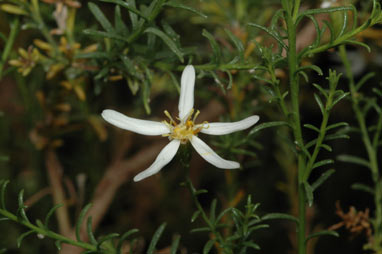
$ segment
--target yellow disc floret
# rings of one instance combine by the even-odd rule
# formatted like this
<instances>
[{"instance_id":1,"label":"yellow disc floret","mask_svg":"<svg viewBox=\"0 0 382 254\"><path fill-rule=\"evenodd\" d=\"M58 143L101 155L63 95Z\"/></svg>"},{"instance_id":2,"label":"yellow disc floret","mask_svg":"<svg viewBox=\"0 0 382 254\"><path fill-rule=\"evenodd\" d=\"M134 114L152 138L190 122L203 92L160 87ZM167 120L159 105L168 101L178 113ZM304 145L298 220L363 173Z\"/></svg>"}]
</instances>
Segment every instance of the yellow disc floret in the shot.
<instances>
[{"instance_id":1,"label":"yellow disc floret","mask_svg":"<svg viewBox=\"0 0 382 254\"><path fill-rule=\"evenodd\" d=\"M208 128L208 126L206 127L207 122L203 122L203 124L199 124L197 125L196 126L195 121L200 112L196 111L195 115L193 117L194 109L192 109L189 115L185 121L184 122L180 121L180 123L177 123L171 116L168 111L164 111L165 115L169 118L169 122L165 121L162 122L169 128L170 132L169 134L165 134L162 136L168 136L170 140L175 139L180 140L182 144L184 144L192 138L192 136L196 135L204 128Z\"/></svg>"}]
</instances>

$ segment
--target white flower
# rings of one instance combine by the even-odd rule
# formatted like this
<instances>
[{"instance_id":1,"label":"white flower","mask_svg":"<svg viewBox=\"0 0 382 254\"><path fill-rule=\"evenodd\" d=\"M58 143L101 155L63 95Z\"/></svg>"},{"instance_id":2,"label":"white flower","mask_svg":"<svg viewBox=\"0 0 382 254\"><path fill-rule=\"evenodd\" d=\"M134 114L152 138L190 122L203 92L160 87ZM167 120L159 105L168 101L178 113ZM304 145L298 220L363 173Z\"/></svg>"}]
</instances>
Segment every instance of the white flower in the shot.
<instances>
[{"instance_id":1,"label":"white flower","mask_svg":"<svg viewBox=\"0 0 382 254\"><path fill-rule=\"evenodd\" d=\"M259 116L254 115L237 122L227 123L210 123L206 122L199 124L195 124L195 120L199 113L198 110L193 117L195 72L194 67L189 64L183 71L181 79L181 87L179 103L178 107L179 111L179 123L176 122L166 110L165 115L169 118L169 122L166 121L160 122L131 118L113 110L104 110L101 115L106 121L120 128L144 135L160 135L168 137L170 141L161 151L151 166L134 177L134 181L139 181L152 175L158 172L174 158L180 145L190 142L197 152L208 162L219 168L226 169L232 169L241 167L238 162L226 160L217 155L212 149L197 136L198 132L211 135L223 135L246 129L252 126L259 120Z\"/></svg>"}]
</instances>

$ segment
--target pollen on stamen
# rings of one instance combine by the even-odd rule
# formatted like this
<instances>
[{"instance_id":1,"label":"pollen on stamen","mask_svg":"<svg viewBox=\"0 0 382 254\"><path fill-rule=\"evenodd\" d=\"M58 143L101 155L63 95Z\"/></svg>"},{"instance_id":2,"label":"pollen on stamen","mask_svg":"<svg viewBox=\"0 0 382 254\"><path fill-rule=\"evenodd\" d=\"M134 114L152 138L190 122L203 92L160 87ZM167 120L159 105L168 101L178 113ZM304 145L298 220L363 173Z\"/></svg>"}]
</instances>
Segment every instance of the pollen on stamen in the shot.
<instances>
[{"instance_id":1,"label":"pollen on stamen","mask_svg":"<svg viewBox=\"0 0 382 254\"><path fill-rule=\"evenodd\" d=\"M200 113L199 109L193 116L194 110L195 109L191 109L185 121L180 120L178 124L176 121L175 121L167 110L163 112L167 116L170 121L168 123L165 119L163 122L169 129L170 133L161 135L163 136L167 136L170 140L175 139L180 140L182 144L184 144L188 142L192 137L192 136L196 136L203 128L208 128L208 122L206 122L206 121L201 124L196 125L195 120ZM207 123L207 127L205 126Z\"/></svg>"}]
</instances>

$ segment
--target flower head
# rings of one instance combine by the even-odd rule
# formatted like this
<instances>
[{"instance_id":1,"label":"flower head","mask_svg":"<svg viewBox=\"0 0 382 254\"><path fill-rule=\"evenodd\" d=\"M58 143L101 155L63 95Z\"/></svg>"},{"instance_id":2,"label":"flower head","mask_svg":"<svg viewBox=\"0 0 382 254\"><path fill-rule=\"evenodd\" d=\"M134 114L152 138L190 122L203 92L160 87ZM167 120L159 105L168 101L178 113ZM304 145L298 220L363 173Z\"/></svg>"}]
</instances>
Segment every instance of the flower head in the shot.
<instances>
[{"instance_id":1,"label":"flower head","mask_svg":"<svg viewBox=\"0 0 382 254\"><path fill-rule=\"evenodd\" d=\"M40 60L41 56L38 50L32 46L28 46L28 50L22 49L24 48L19 48L18 53L19 51L19 58L17 59L10 60L9 63L10 65L18 67L18 72L22 73L23 76L27 76L35 66L38 62Z\"/></svg>"},{"instance_id":2,"label":"flower head","mask_svg":"<svg viewBox=\"0 0 382 254\"><path fill-rule=\"evenodd\" d=\"M198 137L198 133L202 133L212 135L223 135L246 129L254 125L259 119L258 115L254 115L237 122L219 123L212 123L204 122L196 125L195 121L199 113L193 109L194 103L194 95L195 71L193 65L187 65L183 72L181 79L181 88L178 108L180 116L175 119L165 110L165 114L169 119L168 121L158 122L131 118L113 110L104 110L101 115L106 121L120 128L144 135L161 135L169 138L170 142L161 151L151 166L134 177L134 181L139 181L152 175L158 172L173 159L177 152L180 145L189 142L201 156L208 162L219 168L226 169L232 169L241 167L238 162L226 160L217 155L209 146Z\"/></svg>"}]
</instances>

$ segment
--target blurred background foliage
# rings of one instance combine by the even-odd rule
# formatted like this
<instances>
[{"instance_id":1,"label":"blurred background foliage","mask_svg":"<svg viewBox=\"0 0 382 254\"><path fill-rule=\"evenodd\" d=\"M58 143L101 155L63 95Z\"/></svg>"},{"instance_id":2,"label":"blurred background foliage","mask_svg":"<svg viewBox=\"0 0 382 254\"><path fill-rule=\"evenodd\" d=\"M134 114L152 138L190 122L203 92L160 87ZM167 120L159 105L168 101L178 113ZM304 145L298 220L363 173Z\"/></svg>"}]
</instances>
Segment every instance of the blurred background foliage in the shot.
<instances>
[{"instance_id":1,"label":"blurred background foliage","mask_svg":"<svg viewBox=\"0 0 382 254\"><path fill-rule=\"evenodd\" d=\"M201 221L190 222L190 216L195 209L190 193L180 185L188 174L196 188L208 189L208 193L200 196L200 203L207 211L216 196L219 211L229 207L243 208L250 194L254 203L261 203L255 212L260 215L272 212L296 213L297 194L295 189L296 167L293 153L283 140L289 135L283 126L261 130L253 134L242 132L220 137L210 137L210 142L223 157L240 161L243 167L239 170L225 171L210 166L193 153L190 172L183 171L179 160L174 160L157 175L138 183L132 183L132 177L154 159L155 154L163 145L160 138L146 137L130 133L106 124L99 115L104 108L113 108L132 117L159 120L165 119L163 111L176 112L180 73L184 65L191 63L197 67L195 99L201 113L200 120L237 120L253 114L259 115L261 123L283 119L267 88L266 83L255 78L249 67L259 65L263 62L258 44L270 46L275 42L263 32L247 25L249 22L267 26L280 5L279 1L251 0L196 0L169 2L157 10L154 1L137 0L135 5L125 6L114 1L36 0L0 0L0 46L2 53L0 80L0 156L0 178L11 180L7 193L9 209L17 209L16 197L19 190L24 188L29 218L39 218L60 200L68 206L68 220L73 222L84 205L90 202L100 202L102 209L94 212L99 215L96 233L100 235L137 228L140 232L135 244L136 253L143 253L155 231L162 222L168 222L158 246L164 254L175 232L181 235L181 248L189 253L200 253L209 238L208 232L189 233L191 229L201 226ZM310 229L326 229L342 220L336 213L342 208L346 213L352 205L357 211L374 210L372 196L350 188L355 181L372 185L371 174L361 167L336 160L332 167L336 169L335 174L315 192L315 205L308 210L307 225ZM375 73L363 88L362 95L373 96L372 89L376 87L381 94L382 76L382 27L374 26L357 35L357 39L369 45L372 53L359 46L346 46L355 80L360 80L366 73ZM302 122L320 125L321 113L313 99L314 88L311 83L325 84L329 68L345 72L337 50L329 50L304 60L308 64L314 64L323 69L324 77L309 71L309 82L301 86L300 97ZM253 237L261 249L252 253L288 253L294 251L293 240L295 230L291 222L269 221L270 228L257 231ZM1 222L0 246L8 249L7 253L56 253L53 241L28 236L18 250L15 239L26 229L10 222ZM309 253L362 253L362 247L367 241L366 231L351 233L341 227L339 238L324 237L309 244ZM351 128L347 130L351 138L332 141L333 152L321 154L322 159L348 154L366 157L360 134ZM343 100L331 113L331 120L357 125L350 100ZM312 23L304 22L297 37L300 48L307 46L314 38ZM361 20L366 18L371 1L354 1ZM282 87L287 85L287 70L282 66L275 70ZM318 8L322 1L303 1L302 8ZM369 114L366 120L372 125L381 115ZM313 133L308 129L303 132L307 140L314 138ZM7 49L7 39L14 32L14 43ZM344 78L337 87L346 91L348 86ZM336 22L336 14L320 17ZM337 6L346 5L349 1L331 1ZM55 225L62 232L69 232L65 226ZM321 174L321 169L311 175L313 179ZM375 97L376 103L381 105L381 98ZM57 188L62 191L63 196L57 196Z\"/></svg>"}]
</instances>

